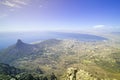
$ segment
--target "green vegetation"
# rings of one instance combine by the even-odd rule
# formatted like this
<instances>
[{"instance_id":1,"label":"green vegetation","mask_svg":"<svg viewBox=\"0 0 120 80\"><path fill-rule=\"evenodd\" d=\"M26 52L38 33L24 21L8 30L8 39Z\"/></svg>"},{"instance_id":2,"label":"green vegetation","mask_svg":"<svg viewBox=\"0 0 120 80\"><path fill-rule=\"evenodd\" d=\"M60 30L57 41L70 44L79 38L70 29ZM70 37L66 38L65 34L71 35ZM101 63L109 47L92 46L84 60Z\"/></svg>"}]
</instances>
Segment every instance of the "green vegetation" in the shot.
<instances>
[{"instance_id":1,"label":"green vegetation","mask_svg":"<svg viewBox=\"0 0 120 80\"><path fill-rule=\"evenodd\" d=\"M28 44L21 42L23 41L18 42L14 45L0 52L0 61L6 63L10 62L8 63L13 66L18 67L12 70L11 68L10 70L14 71L18 68L24 70L24 72L19 73L15 73L14 75L18 80L45 80L46 77L50 80L50 76L52 72L54 72L58 80L68 80L68 77L72 77L73 76L68 76L68 73L67 72L70 67L77 69L76 76L76 80L120 80L120 48L117 46L115 41L109 40L103 41L89 42L74 40L62 40L50 39L52 40L48 40L35 44ZM0 71L2 74L0 73L0 76L2 76L2 78L11 78L11 73L8 74L8 71L6 75L6 73L4 69L8 69L9 68L0 67ZM74 71L70 73L72 74L75 72Z\"/></svg>"},{"instance_id":2,"label":"green vegetation","mask_svg":"<svg viewBox=\"0 0 120 80\"><path fill-rule=\"evenodd\" d=\"M38 71L31 71L21 70L17 68L11 66L7 64L1 63L0 64L0 80L46 80L56 77L55 74L53 77L53 73L48 75L48 76L43 74L43 72L39 69L36 70Z\"/></svg>"}]
</instances>

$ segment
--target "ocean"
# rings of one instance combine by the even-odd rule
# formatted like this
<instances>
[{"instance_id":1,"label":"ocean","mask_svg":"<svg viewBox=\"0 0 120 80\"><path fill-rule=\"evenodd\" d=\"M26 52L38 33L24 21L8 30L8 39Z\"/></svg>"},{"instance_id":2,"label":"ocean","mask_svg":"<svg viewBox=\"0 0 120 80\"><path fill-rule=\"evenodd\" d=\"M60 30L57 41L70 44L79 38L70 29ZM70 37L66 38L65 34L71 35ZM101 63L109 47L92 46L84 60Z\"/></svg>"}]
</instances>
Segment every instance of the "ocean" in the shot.
<instances>
[{"instance_id":1,"label":"ocean","mask_svg":"<svg viewBox=\"0 0 120 80\"><path fill-rule=\"evenodd\" d=\"M75 39L85 41L99 41L106 40L106 38L94 35L87 34L73 33L58 32L11 32L5 33L1 32L0 35L0 49L2 49L7 48L7 47L12 45L16 43L18 39L20 39L24 42L27 43L31 43L37 41L45 40L50 39L56 39L54 38L63 39Z\"/></svg>"}]
</instances>

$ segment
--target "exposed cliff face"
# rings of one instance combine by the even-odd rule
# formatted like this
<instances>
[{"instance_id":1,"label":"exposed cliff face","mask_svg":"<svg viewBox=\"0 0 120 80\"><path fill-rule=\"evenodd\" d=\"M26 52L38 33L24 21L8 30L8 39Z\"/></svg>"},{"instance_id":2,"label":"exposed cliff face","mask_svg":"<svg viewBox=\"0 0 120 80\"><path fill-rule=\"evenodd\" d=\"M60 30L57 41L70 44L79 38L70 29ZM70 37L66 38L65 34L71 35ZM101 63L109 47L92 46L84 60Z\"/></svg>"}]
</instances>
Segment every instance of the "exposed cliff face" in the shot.
<instances>
[{"instance_id":1,"label":"exposed cliff face","mask_svg":"<svg viewBox=\"0 0 120 80\"><path fill-rule=\"evenodd\" d=\"M67 69L66 80L76 80L77 75L76 75L78 70L76 69L78 68L71 68L73 67Z\"/></svg>"},{"instance_id":2,"label":"exposed cliff face","mask_svg":"<svg viewBox=\"0 0 120 80\"><path fill-rule=\"evenodd\" d=\"M98 79L94 77L89 73L83 70L71 67L67 69L66 76L64 80L96 80Z\"/></svg>"},{"instance_id":3,"label":"exposed cliff face","mask_svg":"<svg viewBox=\"0 0 120 80\"><path fill-rule=\"evenodd\" d=\"M71 67L67 69L66 73L62 79L60 80L116 80L118 79L114 79L104 78L105 79L95 77L95 76L84 70Z\"/></svg>"},{"instance_id":4,"label":"exposed cliff face","mask_svg":"<svg viewBox=\"0 0 120 80\"><path fill-rule=\"evenodd\" d=\"M27 45L21 41L23 40L18 39L16 45L16 47L24 47L22 46Z\"/></svg>"}]
</instances>

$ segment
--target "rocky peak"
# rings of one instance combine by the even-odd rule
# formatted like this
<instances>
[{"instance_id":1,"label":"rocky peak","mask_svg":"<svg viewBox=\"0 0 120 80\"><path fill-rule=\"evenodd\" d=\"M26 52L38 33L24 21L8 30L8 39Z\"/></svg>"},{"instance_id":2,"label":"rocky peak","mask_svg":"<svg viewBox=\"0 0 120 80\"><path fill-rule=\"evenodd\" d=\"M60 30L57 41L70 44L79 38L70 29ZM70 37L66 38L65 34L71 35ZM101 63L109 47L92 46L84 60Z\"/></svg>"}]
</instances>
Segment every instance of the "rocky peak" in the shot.
<instances>
[{"instance_id":1,"label":"rocky peak","mask_svg":"<svg viewBox=\"0 0 120 80\"><path fill-rule=\"evenodd\" d=\"M19 44L23 43L21 39L18 39L17 42L17 44Z\"/></svg>"},{"instance_id":2,"label":"rocky peak","mask_svg":"<svg viewBox=\"0 0 120 80\"><path fill-rule=\"evenodd\" d=\"M21 47L25 45L24 41L23 43L22 40L18 39L16 45L16 47Z\"/></svg>"}]
</instances>

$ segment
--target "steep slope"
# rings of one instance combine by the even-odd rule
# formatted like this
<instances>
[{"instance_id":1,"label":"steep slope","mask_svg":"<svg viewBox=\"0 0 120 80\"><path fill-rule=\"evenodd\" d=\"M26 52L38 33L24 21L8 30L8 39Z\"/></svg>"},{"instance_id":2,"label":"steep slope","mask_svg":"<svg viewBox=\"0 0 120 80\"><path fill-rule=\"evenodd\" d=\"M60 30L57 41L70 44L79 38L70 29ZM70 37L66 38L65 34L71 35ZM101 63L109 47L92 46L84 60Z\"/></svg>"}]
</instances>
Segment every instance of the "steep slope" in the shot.
<instances>
[{"instance_id":1,"label":"steep slope","mask_svg":"<svg viewBox=\"0 0 120 80\"><path fill-rule=\"evenodd\" d=\"M40 43L36 44L28 44L23 42L19 39L18 39L16 44L12 46L8 47L8 48L1 51L0 52L0 62L7 63L9 64L10 63L20 58L27 57L29 57L31 55L37 55L35 54L39 55L43 54L43 53L47 47L54 46L54 45L59 43L61 41L53 39L44 41Z\"/></svg>"},{"instance_id":2,"label":"steep slope","mask_svg":"<svg viewBox=\"0 0 120 80\"><path fill-rule=\"evenodd\" d=\"M62 75L64 73L65 69L72 66L76 66L82 70L83 70L89 73L94 76L96 76L93 78L104 79L110 78L110 80L115 78L119 80L119 76L120 76L119 72L116 70L120 70L119 69L118 65L119 67L118 61L117 64L115 58L111 57L110 57L113 53L118 53L119 55L120 49L114 48L115 47L111 46L111 43L107 42L88 42L73 40L65 40L59 41L61 42L53 45L55 46L51 46L47 45L49 40L46 42L45 42L47 46L45 47L42 55L37 55L39 54L28 56L30 57L25 57L20 59L15 62L15 65L19 65L19 67L24 68L34 69L35 68L39 66L43 71L49 74L49 73L54 72L57 74ZM115 71L113 72L109 71L111 70ZM32 65L37 65L33 67ZM118 58L120 57L118 54ZM115 55L117 54L113 54ZM61 80L63 80L62 78ZM113 62L114 61L116 62ZM111 76L112 75L114 76Z\"/></svg>"},{"instance_id":3,"label":"steep slope","mask_svg":"<svg viewBox=\"0 0 120 80\"><path fill-rule=\"evenodd\" d=\"M36 47L33 45L28 44L24 43L20 40L18 40L16 44L7 48L8 49L4 49L4 50L0 52L0 61L5 63L9 63L21 57L29 55L34 53Z\"/></svg>"},{"instance_id":4,"label":"steep slope","mask_svg":"<svg viewBox=\"0 0 120 80\"><path fill-rule=\"evenodd\" d=\"M0 80L9 80L13 77L11 76L14 76L22 72L20 69L14 67L7 64L1 63L0 64Z\"/></svg>"},{"instance_id":5,"label":"steep slope","mask_svg":"<svg viewBox=\"0 0 120 80\"><path fill-rule=\"evenodd\" d=\"M9 63L17 67L24 69L31 70L35 70L38 68L42 70L43 70L44 73L48 74L54 72L55 74L59 74L56 76L60 77L62 76L65 70L69 67L77 67L79 70L78 74L79 73L80 75L81 71L86 75L85 77L89 77L97 79L104 79L111 78L107 80L116 79L120 80L119 75L120 77L119 70L119 66L120 49L113 46L111 45L114 44L109 41L102 41L94 42L73 40L68 39L62 40L51 39L49 40L43 41L39 43L35 44L28 44L24 43L20 40L18 40L16 44L8 49L4 51L7 52L3 54L8 55L10 53L12 54L11 51L17 50L15 54L21 54L19 58L18 56L16 59L16 55L12 55L13 56L9 58L9 57L5 59L6 61L10 62L7 60L14 59ZM2 58L5 58L6 57L2 55L1 60L5 60ZM90 75L88 74L89 72L90 74ZM84 78L83 76L83 80L84 80ZM93 77L90 76L92 75ZM62 80L64 79L59 79ZM114 54L115 53L117 54Z\"/></svg>"},{"instance_id":6,"label":"steep slope","mask_svg":"<svg viewBox=\"0 0 120 80\"><path fill-rule=\"evenodd\" d=\"M31 72L19 69L9 65L8 64L0 63L0 80L38 80L41 78L37 75L40 75L44 78L41 73L36 73L38 72L34 73L33 71ZM39 68L39 70L40 70L40 69ZM34 75L33 76L33 74L34 74ZM35 74L36 74L36 75L35 76Z\"/></svg>"},{"instance_id":7,"label":"steep slope","mask_svg":"<svg viewBox=\"0 0 120 80\"><path fill-rule=\"evenodd\" d=\"M0 74L11 75L15 75L21 72L21 70L7 64L1 63L0 64Z\"/></svg>"}]
</instances>

